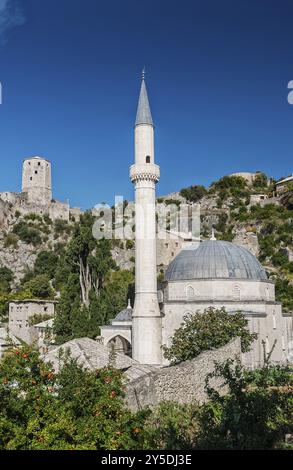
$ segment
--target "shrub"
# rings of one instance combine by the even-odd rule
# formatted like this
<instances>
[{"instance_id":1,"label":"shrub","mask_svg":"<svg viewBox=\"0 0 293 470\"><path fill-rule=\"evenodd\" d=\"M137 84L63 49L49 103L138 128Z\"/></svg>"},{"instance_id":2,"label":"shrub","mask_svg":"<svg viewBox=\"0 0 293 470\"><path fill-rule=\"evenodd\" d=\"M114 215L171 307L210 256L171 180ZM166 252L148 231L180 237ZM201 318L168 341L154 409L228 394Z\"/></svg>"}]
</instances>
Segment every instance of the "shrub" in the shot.
<instances>
[{"instance_id":1,"label":"shrub","mask_svg":"<svg viewBox=\"0 0 293 470\"><path fill-rule=\"evenodd\" d=\"M230 314L223 308L220 309L208 308L203 313L189 314L185 316L182 324L174 333L170 347L163 346L164 356L173 363L189 360L194 358L204 351L222 347L234 338L240 337L242 352L249 351L251 343L258 337L255 333L250 333L248 327L248 322L242 313Z\"/></svg>"},{"instance_id":2,"label":"shrub","mask_svg":"<svg viewBox=\"0 0 293 470\"><path fill-rule=\"evenodd\" d=\"M28 244L32 244L35 246L39 245L41 242L41 237L39 229L28 226L28 224L24 221L19 221L13 228L13 233L17 235L24 242Z\"/></svg>"},{"instance_id":3,"label":"shrub","mask_svg":"<svg viewBox=\"0 0 293 470\"><path fill-rule=\"evenodd\" d=\"M18 235L17 235L13 233L9 233L5 235L4 240L4 248L8 248L12 247L12 248L16 249L18 244L19 239Z\"/></svg>"},{"instance_id":4,"label":"shrub","mask_svg":"<svg viewBox=\"0 0 293 470\"><path fill-rule=\"evenodd\" d=\"M254 179L253 183L253 187L256 189L267 189L268 181L268 179L266 175L262 172L257 172Z\"/></svg>"},{"instance_id":5,"label":"shrub","mask_svg":"<svg viewBox=\"0 0 293 470\"><path fill-rule=\"evenodd\" d=\"M71 229L67 221L62 219L56 219L54 224L55 232L55 237L58 238L58 236L65 234L63 233L70 234L71 230Z\"/></svg>"},{"instance_id":6,"label":"shrub","mask_svg":"<svg viewBox=\"0 0 293 470\"><path fill-rule=\"evenodd\" d=\"M44 216L43 214L43 221L48 225L52 225L53 221L52 223L52 220L49 215L45 214Z\"/></svg>"},{"instance_id":7,"label":"shrub","mask_svg":"<svg viewBox=\"0 0 293 470\"><path fill-rule=\"evenodd\" d=\"M24 217L25 220L29 220L34 221L42 222L42 217L39 215L35 213L28 213L30 214L26 214Z\"/></svg>"},{"instance_id":8,"label":"shrub","mask_svg":"<svg viewBox=\"0 0 293 470\"><path fill-rule=\"evenodd\" d=\"M201 411L201 434L198 439L198 447L206 449L270 449L283 447L285 435L293 432L292 407L293 403L292 396L293 375L292 368L267 365L261 369L251 372L246 372L239 363L230 359L223 364L217 364L214 372L207 377L206 390L211 401L204 405ZM226 395L222 396L210 386L210 379L220 378L224 380L224 385L228 386L230 392Z\"/></svg>"},{"instance_id":9,"label":"shrub","mask_svg":"<svg viewBox=\"0 0 293 470\"><path fill-rule=\"evenodd\" d=\"M134 247L134 241L129 239L126 241L126 249L133 249Z\"/></svg>"},{"instance_id":10,"label":"shrub","mask_svg":"<svg viewBox=\"0 0 293 470\"><path fill-rule=\"evenodd\" d=\"M191 202L197 202L201 199L206 195L207 191L205 187L201 185L196 185L192 186L189 186L191 187L181 189L180 194L180 195L186 199Z\"/></svg>"}]
</instances>

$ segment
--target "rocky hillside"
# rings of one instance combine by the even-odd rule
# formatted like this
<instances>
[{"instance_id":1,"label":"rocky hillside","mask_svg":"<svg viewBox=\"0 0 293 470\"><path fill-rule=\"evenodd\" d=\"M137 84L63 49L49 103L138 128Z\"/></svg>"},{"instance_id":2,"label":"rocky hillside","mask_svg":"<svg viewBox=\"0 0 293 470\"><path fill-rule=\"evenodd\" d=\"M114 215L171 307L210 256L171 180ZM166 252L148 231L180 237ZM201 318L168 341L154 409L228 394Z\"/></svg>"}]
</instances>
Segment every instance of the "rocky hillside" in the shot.
<instances>
[{"instance_id":1,"label":"rocky hillside","mask_svg":"<svg viewBox=\"0 0 293 470\"><path fill-rule=\"evenodd\" d=\"M275 181L266 177L263 173L256 173L253 178L245 178L241 176L226 176L214 183L208 188L196 185L183 189L179 192L170 194L160 199L160 201L169 204L173 201L177 204L187 201L200 204L201 222L201 239L209 239L213 227L215 231L216 238L234 242L245 247L257 256L266 269L269 276L276 281L277 298L283 302L283 307L287 310L293 310L293 189L292 182L281 196L275 197Z\"/></svg>"}]
</instances>

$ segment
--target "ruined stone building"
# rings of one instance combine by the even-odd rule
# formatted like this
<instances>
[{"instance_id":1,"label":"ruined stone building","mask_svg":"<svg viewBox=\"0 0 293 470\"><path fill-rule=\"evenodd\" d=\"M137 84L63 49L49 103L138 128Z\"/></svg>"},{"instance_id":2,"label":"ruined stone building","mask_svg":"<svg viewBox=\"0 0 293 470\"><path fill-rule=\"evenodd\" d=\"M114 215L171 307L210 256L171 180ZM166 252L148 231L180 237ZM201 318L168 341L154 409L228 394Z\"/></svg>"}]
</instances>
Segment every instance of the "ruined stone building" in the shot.
<instances>
[{"instance_id":1,"label":"ruined stone building","mask_svg":"<svg viewBox=\"0 0 293 470\"><path fill-rule=\"evenodd\" d=\"M52 198L52 189L51 164L48 160L37 156L23 160L22 179L22 189L20 193L14 192L0 192L0 223L4 213L13 207L14 212L18 211L22 214L34 213L42 215L48 215L52 220L61 219L68 221L71 215L78 218L81 212L79 208L70 208L69 203L57 201Z\"/></svg>"}]
</instances>

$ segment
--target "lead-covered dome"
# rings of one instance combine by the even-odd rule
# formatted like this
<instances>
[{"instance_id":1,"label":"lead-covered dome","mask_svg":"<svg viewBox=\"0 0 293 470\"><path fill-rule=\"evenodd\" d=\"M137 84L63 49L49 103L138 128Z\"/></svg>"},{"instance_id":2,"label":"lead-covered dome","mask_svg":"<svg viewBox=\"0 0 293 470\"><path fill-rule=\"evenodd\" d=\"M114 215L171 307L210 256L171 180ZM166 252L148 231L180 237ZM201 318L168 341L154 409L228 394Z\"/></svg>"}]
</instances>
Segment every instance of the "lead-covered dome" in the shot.
<instances>
[{"instance_id":1,"label":"lead-covered dome","mask_svg":"<svg viewBox=\"0 0 293 470\"><path fill-rule=\"evenodd\" d=\"M166 271L165 278L168 281L203 279L239 279L266 280L267 276L265 271L255 256L244 248L230 242L215 240L201 242L198 248L191 246L184 249L180 252L170 264Z\"/></svg>"}]
</instances>

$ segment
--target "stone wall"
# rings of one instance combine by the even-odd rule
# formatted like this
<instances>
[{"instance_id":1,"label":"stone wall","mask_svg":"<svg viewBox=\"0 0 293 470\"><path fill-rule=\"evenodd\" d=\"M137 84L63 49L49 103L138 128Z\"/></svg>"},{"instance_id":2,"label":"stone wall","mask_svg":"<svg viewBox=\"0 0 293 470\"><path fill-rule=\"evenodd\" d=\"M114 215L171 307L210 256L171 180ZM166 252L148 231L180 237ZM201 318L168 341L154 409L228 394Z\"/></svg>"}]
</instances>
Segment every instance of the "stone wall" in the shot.
<instances>
[{"instance_id":1,"label":"stone wall","mask_svg":"<svg viewBox=\"0 0 293 470\"><path fill-rule=\"evenodd\" d=\"M255 256L259 256L259 244L257 235L254 232L245 230L245 227L239 227L236 232L233 242L234 243L245 248L249 251Z\"/></svg>"},{"instance_id":2,"label":"stone wall","mask_svg":"<svg viewBox=\"0 0 293 470\"><path fill-rule=\"evenodd\" d=\"M0 198L0 227L3 228L7 226L7 221L9 213L10 212L8 204L6 203Z\"/></svg>"},{"instance_id":3,"label":"stone wall","mask_svg":"<svg viewBox=\"0 0 293 470\"><path fill-rule=\"evenodd\" d=\"M241 353L240 340L237 338L225 346L216 350L207 351L190 361L186 361L174 366L169 366L154 370L129 383L127 387L126 398L126 402L129 408L133 410L137 410L149 406L153 406L163 401L175 401L182 404L197 401L202 404L207 398L205 390L205 377L214 370L215 362L224 362L229 358L240 357ZM213 380L212 385L221 393L225 393L225 388L221 380Z\"/></svg>"}]
</instances>

